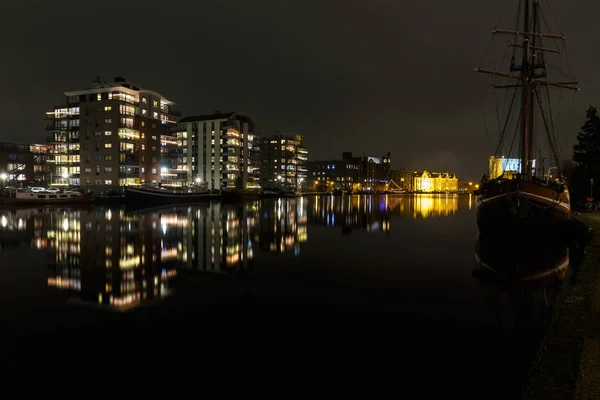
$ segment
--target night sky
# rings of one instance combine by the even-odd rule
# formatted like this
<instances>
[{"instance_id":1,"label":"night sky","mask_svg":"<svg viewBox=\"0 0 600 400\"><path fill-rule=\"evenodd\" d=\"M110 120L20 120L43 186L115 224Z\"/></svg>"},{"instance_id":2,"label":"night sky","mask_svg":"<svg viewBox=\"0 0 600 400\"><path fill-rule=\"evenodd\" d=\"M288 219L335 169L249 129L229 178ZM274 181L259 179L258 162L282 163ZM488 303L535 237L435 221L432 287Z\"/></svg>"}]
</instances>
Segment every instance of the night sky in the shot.
<instances>
[{"instance_id":1,"label":"night sky","mask_svg":"<svg viewBox=\"0 0 600 400\"><path fill-rule=\"evenodd\" d=\"M0 5L0 41L2 50L0 99L1 139L43 142L46 138L44 112L63 100L63 91L87 88L96 75L108 80L118 75L176 101L184 115L209 113L215 110L244 112L253 116L259 133L296 132L304 135L311 159L336 158L344 151L375 156L391 151L393 167L457 172L461 178L474 179L487 171L487 158L493 151L485 132L481 105L490 91L474 72L491 40L491 32L502 14L514 11L517 0L421 0L361 0L213 0L177 1L132 0L87 2L79 1L3 0ZM561 127L567 136L562 150L568 157L589 103L600 106L599 54L600 28L596 18L600 13L600 2L593 0L550 1L563 33L567 35L570 63L582 89L573 100L568 92L569 117Z\"/></svg>"}]
</instances>

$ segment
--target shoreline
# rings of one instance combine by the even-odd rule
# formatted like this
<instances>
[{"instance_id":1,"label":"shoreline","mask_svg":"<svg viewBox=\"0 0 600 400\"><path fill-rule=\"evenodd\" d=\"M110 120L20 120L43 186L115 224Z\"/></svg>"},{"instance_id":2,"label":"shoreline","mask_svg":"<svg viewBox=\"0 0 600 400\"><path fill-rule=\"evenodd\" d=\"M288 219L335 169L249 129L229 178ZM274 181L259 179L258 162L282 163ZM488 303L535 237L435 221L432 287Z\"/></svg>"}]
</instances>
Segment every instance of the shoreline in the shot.
<instances>
[{"instance_id":1,"label":"shoreline","mask_svg":"<svg viewBox=\"0 0 600 400\"><path fill-rule=\"evenodd\" d=\"M600 211L573 216L575 220L588 231L590 235L582 262L567 293L556 312L554 320L540 349L518 397L523 400L578 399L593 399L600 398Z\"/></svg>"}]
</instances>

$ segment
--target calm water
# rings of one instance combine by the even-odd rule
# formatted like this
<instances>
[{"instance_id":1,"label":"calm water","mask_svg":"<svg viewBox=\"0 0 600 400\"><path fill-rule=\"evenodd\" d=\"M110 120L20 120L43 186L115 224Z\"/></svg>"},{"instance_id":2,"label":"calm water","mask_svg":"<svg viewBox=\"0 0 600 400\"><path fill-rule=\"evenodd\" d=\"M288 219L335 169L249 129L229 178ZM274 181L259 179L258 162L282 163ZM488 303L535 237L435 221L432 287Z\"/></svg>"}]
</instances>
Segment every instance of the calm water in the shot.
<instances>
[{"instance_id":1,"label":"calm water","mask_svg":"<svg viewBox=\"0 0 600 400\"><path fill-rule=\"evenodd\" d=\"M475 220L475 199L468 196L424 195L420 196L363 196L274 200L235 205L208 204L131 212L119 207L46 210L0 210L0 320L6 348L3 355L12 355L18 363L48 363L54 359L74 363L89 372L120 368L134 374L146 361L170 371L190 368L204 378L202 389L215 385L221 389L286 389L397 390L426 396L431 389L453 395L504 398L513 395L550 322L554 304L567 286L574 254L565 244L518 247L512 238L478 238ZM518 264L528 279L526 284L499 278L484 265L499 271Z\"/></svg>"}]
</instances>

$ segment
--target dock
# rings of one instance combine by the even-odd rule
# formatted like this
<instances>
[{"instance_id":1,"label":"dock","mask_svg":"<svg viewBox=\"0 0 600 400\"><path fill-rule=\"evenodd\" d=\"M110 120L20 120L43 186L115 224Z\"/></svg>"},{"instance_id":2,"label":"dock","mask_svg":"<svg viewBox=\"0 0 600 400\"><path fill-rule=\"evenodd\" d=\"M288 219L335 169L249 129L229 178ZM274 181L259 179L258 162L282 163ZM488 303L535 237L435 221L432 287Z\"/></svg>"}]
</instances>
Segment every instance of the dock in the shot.
<instances>
[{"instance_id":1,"label":"dock","mask_svg":"<svg viewBox=\"0 0 600 400\"><path fill-rule=\"evenodd\" d=\"M537 400L568 399L583 400L600 399L600 212L577 215L575 219L589 229L591 236L585 252L584 258L566 295L556 311L556 315L519 397L523 400Z\"/></svg>"}]
</instances>

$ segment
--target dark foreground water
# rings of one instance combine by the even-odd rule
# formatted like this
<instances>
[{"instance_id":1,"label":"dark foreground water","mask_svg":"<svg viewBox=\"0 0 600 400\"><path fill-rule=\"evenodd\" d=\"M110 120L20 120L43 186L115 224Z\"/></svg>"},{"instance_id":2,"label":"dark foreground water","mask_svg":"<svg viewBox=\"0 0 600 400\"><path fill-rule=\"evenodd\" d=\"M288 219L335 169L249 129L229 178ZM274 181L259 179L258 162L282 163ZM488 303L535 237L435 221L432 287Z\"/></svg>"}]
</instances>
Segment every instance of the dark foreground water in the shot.
<instances>
[{"instance_id":1,"label":"dark foreground water","mask_svg":"<svg viewBox=\"0 0 600 400\"><path fill-rule=\"evenodd\" d=\"M475 217L475 199L469 196L425 195L421 196L361 196L326 198L310 197L232 205L210 204L131 212L117 207L47 210L0 210L0 322L2 326L2 359L13 371L39 372L69 380L74 374L126 386L143 379L145 384L190 386L195 390L395 390L417 399L435 392L450 397L513 398L551 321L554 306L565 289L578 253L566 243L530 240L522 247L514 237L478 238ZM520 276L501 279L503 271L519 266Z\"/></svg>"}]
</instances>

